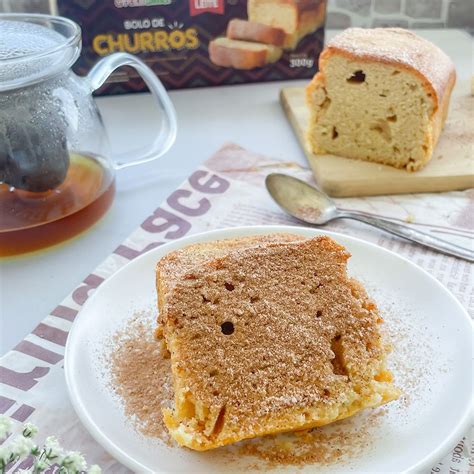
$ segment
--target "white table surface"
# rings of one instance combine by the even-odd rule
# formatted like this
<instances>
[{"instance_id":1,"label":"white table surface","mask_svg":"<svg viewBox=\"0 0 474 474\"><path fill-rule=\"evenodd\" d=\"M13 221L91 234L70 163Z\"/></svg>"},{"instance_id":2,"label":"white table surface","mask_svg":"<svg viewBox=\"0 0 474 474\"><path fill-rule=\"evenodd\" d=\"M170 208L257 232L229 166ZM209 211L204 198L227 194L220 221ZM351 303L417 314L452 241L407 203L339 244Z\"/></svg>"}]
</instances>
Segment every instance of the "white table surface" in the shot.
<instances>
[{"instance_id":1,"label":"white table surface","mask_svg":"<svg viewBox=\"0 0 474 474\"><path fill-rule=\"evenodd\" d=\"M182 90L170 92L178 117L178 135L175 145L165 156L150 164L120 172L117 179L117 196L111 208L102 220L82 236L48 250L11 259L0 260L0 355L11 349L25 336L104 259L201 163L228 140L252 150L278 158L305 163L304 155L280 106L277 95L283 85L303 85L307 80L246 85ZM153 136L155 112L148 94L133 94L99 98L98 103L107 126L113 150L120 151L130 149L148 141ZM469 80L473 72L473 40L466 32L455 30L419 30L418 33L438 45L454 60L459 80ZM335 32L329 31L327 36L331 37Z\"/></svg>"}]
</instances>

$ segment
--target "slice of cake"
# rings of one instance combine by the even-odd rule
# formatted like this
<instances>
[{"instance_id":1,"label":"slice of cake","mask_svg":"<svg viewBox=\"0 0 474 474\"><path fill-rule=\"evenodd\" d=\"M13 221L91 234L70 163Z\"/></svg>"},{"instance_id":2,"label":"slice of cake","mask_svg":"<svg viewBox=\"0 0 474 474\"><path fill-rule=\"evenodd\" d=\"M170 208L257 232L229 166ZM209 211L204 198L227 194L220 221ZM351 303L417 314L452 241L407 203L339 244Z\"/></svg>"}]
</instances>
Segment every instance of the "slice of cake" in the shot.
<instances>
[{"instance_id":1,"label":"slice of cake","mask_svg":"<svg viewBox=\"0 0 474 474\"><path fill-rule=\"evenodd\" d=\"M251 22L264 24L283 29L285 32L285 40L283 45L285 49L295 49L299 41L308 34L314 32L317 28L321 26L325 18L325 2L321 0L248 0L248 17Z\"/></svg>"},{"instance_id":2,"label":"slice of cake","mask_svg":"<svg viewBox=\"0 0 474 474\"><path fill-rule=\"evenodd\" d=\"M381 163L413 171L419 170L430 160L447 115L450 97L455 81L455 71L451 60L438 47L410 32L399 28L383 28L369 29L351 28L338 35L329 43L319 58L319 71L307 88L307 101L310 111L308 139L312 152L316 154L331 154Z\"/></svg>"},{"instance_id":3,"label":"slice of cake","mask_svg":"<svg viewBox=\"0 0 474 474\"><path fill-rule=\"evenodd\" d=\"M265 66L266 64L273 63L279 60L282 54L282 49L270 44L257 43L246 41L242 41L221 37L209 42L209 55L211 62L219 66L228 67L232 67L236 69L243 69L247 70Z\"/></svg>"},{"instance_id":4,"label":"slice of cake","mask_svg":"<svg viewBox=\"0 0 474 474\"><path fill-rule=\"evenodd\" d=\"M170 354L174 389L174 408L164 409L164 420L171 434L179 444L197 450L206 450L241 440L273 433L305 429L326 424L352 415L362 409L381 405L397 398L400 392L391 384L392 376L385 366L387 347L382 341L378 326L382 321L376 308L361 285L346 275L346 263L349 255L343 247L326 237L302 240L297 236L277 236L273 241L218 242L176 251L158 264L158 289L161 313L162 334ZM213 247L219 248L215 257Z\"/></svg>"},{"instance_id":5,"label":"slice of cake","mask_svg":"<svg viewBox=\"0 0 474 474\"><path fill-rule=\"evenodd\" d=\"M285 31L282 29L259 23L238 19L232 19L229 23L227 29L227 37L233 39L257 42L282 47L286 37Z\"/></svg>"}]
</instances>

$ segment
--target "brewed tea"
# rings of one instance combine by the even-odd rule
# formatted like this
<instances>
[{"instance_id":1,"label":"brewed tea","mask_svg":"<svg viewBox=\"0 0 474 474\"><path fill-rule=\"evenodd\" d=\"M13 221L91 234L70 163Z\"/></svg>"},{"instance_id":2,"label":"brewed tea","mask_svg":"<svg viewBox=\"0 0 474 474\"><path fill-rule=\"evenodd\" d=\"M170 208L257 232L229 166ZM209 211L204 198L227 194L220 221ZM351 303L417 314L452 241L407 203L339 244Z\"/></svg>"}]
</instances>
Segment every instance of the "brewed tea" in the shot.
<instances>
[{"instance_id":1,"label":"brewed tea","mask_svg":"<svg viewBox=\"0 0 474 474\"><path fill-rule=\"evenodd\" d=\"M12 256L47 247L73 237L93 225L107 210L110 206L115 192L115 184L112 173L101 163L101 159L71 152L69 169L65 180L59 187L42 193L25 191L11 187L6 184L0 184L0 256Z\"/></svg>"}]
</instances>

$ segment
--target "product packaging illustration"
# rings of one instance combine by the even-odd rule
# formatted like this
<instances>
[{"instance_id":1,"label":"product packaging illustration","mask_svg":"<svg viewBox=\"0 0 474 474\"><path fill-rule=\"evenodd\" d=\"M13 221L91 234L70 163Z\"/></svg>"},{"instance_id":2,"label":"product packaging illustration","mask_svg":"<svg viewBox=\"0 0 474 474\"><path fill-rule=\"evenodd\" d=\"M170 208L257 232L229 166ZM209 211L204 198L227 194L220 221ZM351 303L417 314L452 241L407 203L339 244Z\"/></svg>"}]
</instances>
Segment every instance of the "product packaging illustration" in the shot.
<instances>
[{"instance_id":1,"label":"product packaging illustration","mask_svg":"<svg viewBox=\"0 0 474 474\"><path fill-rule=\"evenodd\" d=\"M126 52L137 55L149 65L168 89L308 78L313 76L317 69L317 60L323 45L326 0L58 0L58 9L60 14L77 22L82 28L83 51L75 71L84 76L101 57L117 52ZM102 93L120 93L146 90L146 86L134 72L122 68L112 75Z\"/></svg>"}]
</instances>

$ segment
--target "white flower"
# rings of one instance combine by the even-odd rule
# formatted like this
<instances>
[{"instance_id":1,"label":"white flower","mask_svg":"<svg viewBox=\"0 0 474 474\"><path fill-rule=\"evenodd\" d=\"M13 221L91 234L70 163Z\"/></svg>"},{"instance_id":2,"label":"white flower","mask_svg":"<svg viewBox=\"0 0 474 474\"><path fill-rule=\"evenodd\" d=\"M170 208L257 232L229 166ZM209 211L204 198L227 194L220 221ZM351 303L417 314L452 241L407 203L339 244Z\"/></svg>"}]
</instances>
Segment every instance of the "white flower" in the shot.
<instances>
[{"instance_id":1,"label":"white flower","mask_svg":"<svg viewBox=\"0 0 474 474\"><path fill-rule=\"evenodd\" d=\"M32 472L38 472L40 473L44 471L50 467L49 463L45 460L42 458L37 458L34 464L34 471Z\"/></svg>"},{"instance_id":2,"label":"white flower","mask_svg":"<svg viewBox=\"0 0 474 474\"><path fill-rule=\"evenodd\" d=\"M12 423L9 417L8 417L4 415L0 415L0 439L2 439L6 438L11 431L12 427Z\"/></svg>"},{"instance_id":3,"label":"white flower","mask_svg":"<svg viewBox=\"0 0 474 474\"><path fill-rule=\"evenodd\" d=\"M80 471L85 471L87 467L87 464L82 454L76 451L71 451L66 455L62 461L61 465L67 468L72 470L72 472Z\"/></svg>"},{"instance_id":4,"label":"white flower","mask_svg":"<svg viewBox=\"0 0 474 474\"><path fill-rule=\"evenodd\" d=\"M44 450L45 454L48 459L55 459L64 456L64 451L62 447L60 445L57 439L53 436L50 436L46 438L44 446Z\"/></svg>"},{"instance_id":5,"label":"white flower","mask_svg":"<svg viewBox=\"0 0 474 474\"><path fill-rule=\"evenodd\" d=\"M6 446L0 446L0 459L4 459L9 456L10 451L11 452L9 448L8 450Z\"/></svg>"},{"instance_id":6,"label":"white flower","mask_svg":"<svg viewBox=\"0 0 474 474\"><path fill-rule=\"evenodd\" d=\"M35 446L34 442L30 438L26 438L22 436L17 436L9 445L11 451L17 456L21 457L29 455Z\"/></svg>"},{"instance_id":7,"label":"white flower","mask_svg":"<svg viewBox=\"0 0 474 474\"><path fill-rule=\"evenodd\" d=\"M37 426L31 423L27 423L23 426L23 430L22 433L24 437L33 437L38 433L38 429Z\"/></svg>"},{"instance_id":8,"label":"white flower","mask_svg":"<svg viewBox=\"0 0 474 474\"><path fill-rule=\"evenodd\" d=\"M28 474L41 473L49 469L52 463L61 466L60 472L65 472L68 474L78 474L87 470L87 464L82 454L76 451L67 452L61 447L56 437L50 435L45 441L44 446L40 447L35 444L32 438L37 434L38 428L34 425L30 423L26 423L23 428L22 435L15 438L7 444L0 447L0 473L4 472L5 467L9 462L21 460L28 455L33 455L34 461L33 467L26 469L22 469L15 471L19 474ZM8 436L12 428L12 424L9 418L0 415L0 441ZM97 465L92 465L89 470L89 474L101 474L103 470Z\"/></svg>"},{"instance_id":9,"label":"white flower","mask_svg":"<svg viewBox=\"0 0 474 474\"><path fill-rule=\"evenodd\" d=\"M0 446L0 466L4 466L9 463L11 459L12 452L9 446Z\"/></svg>"}]
</instances>

